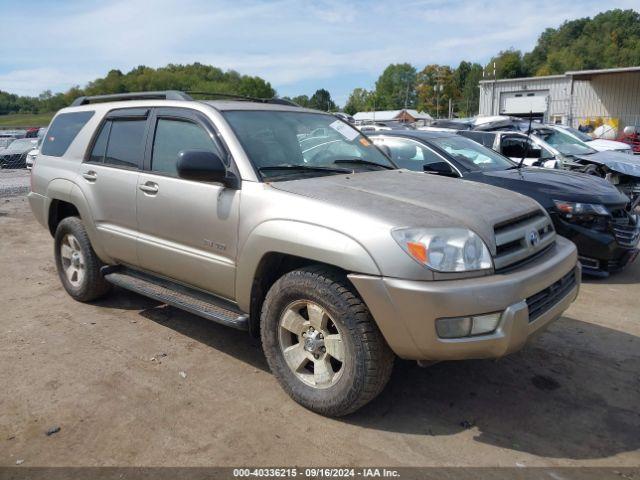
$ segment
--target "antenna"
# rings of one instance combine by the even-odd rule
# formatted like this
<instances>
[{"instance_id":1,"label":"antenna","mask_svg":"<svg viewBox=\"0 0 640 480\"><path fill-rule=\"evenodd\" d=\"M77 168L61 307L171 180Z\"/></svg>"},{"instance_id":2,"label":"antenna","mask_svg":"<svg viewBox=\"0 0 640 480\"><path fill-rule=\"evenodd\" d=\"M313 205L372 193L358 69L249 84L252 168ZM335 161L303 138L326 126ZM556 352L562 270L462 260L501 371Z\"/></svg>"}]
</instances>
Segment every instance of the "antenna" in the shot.
<instances>
[{"instance_id":1,"label":"antenna","mask_svg":"<svg viewBox=\"0 0 640 480\"><path fill-rule=\"evenodd\" d=\"M531 139L530 141L532 126L532 109L530 112L529 121L529 125L527 133L528 142L526 144L525 151L524 149L523 156L518 165L518 169L520 169L529 150L529 146Z\"/></svg>"}]
</instances>

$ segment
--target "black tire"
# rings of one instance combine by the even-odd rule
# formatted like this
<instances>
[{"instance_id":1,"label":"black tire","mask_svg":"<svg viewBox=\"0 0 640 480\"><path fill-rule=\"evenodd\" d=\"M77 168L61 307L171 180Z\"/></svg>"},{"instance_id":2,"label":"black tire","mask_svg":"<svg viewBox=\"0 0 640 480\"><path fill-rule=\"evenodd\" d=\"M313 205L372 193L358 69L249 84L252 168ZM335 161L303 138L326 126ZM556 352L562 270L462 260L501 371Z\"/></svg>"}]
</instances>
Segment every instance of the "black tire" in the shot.
<instances>
[{"instance_id":1,"label":"black tire","mask_svg":"<svg viewBox=\"0 0 640 480\"><path fill-rule=\"evenodd\" d=\"M360 299L345 275L338 271L322 266L311 266L284 274L270 289L265 299L261 314L261 336L264 352L271 370L283 388L296 402L309 409L320 414L333 417L343 416L355 411L373 399L383 390L389 379L393 368L394 355L384 339L364 302ZM289 306L298 301L310 301L324 309L340 332L344 346L344 360L341 364L342 371L336 383L326 388L310 386L298 377L286 362L280 342L280 319Z\"/></svg>"},{"instance_id":2,"label":"black tire","mask_svg":"<svg viewBox=\"0 0 640 480\"><path fill-rule=\"evenodd\" d=\"M104 265L96 255L92 247L88 236L80 218L76 217L67 217L60 222L55 233L54 248L56 267L61 281L68 294L76 300L83 302L88 302L99 298L105 295L110 291L111 285L105 280L100 271L101 267ZM70 234L77 239L85 268L83 279L79 284L75 285L71 283L66 274L63 265L63 260L61 252L61 247L65 237Z\"/></svg>"}]
</instances>

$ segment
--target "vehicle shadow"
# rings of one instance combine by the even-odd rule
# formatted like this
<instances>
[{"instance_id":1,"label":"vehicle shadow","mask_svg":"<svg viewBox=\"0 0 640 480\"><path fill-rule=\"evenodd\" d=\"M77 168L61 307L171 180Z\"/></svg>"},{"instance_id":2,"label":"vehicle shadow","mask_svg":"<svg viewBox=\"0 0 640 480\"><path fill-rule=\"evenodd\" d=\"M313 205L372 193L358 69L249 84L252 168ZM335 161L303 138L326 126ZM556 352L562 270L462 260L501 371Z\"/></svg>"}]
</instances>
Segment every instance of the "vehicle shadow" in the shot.
<instances>
[{"instance_id":1,"label":"vehicle shadow","mask_svg":"<svg viewBox=\"0 0 640 480\"><path fill-rule=\"evenodd\" d=\"M428 368L419 368L415 362L397 361L390 383L379 397L355 413L338 421L376 430L415 435L453 435L470 428L476 441L499 447L549 458L594 459L611 457L619 453L637 451L640 446L640 337L564 316L521 351L498 360L476 360L440 363ZM121 289L116 289L109 299L99 302L101 306L138 310L143 317L265 371L268 367L259 343L244 332L238 331Z\"/></svg>"},{"instance_id":2,"label":"vehicle shadow","mask_svg":"<svg viewBox=\"0 0 640 480\"><path fill-rule=\"evenodd\" d=\"M129 310L139 310L141 316L191 338L196 341L241 360L254 367L268 372L269 368L262 352L260 343L246 332L233 329L203 318L126 290L115 288L112 295L95 303L99 306Z\"/></svg>"},{"instance_id":3,"label":"vehicle shadow","mask_svg":"<svg viewBox=\"0 0 640 480\"><path fill-rule=\"evenodd\" d=\"M434 436L449 435L468 429L475 433L474 439L479 442L544 457L580 459L606 458L623 452L631 452L640 448L640 338L614 330L569 318L564 317L522 351L499 360L482 360L440 363L423 370L413 362L398 362L389 385L379 397L356 413L341 420L363 427L392 432Z\"/></svg>"}]
</instances>

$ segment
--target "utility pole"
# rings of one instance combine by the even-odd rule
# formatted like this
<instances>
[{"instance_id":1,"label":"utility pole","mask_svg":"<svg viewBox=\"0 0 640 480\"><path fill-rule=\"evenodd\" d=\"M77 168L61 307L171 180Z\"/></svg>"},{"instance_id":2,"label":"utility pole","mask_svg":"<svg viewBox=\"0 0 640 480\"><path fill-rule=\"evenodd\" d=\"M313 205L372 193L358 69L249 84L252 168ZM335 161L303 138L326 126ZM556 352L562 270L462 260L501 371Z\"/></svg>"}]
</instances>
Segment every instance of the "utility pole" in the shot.
<instances>
[{"instance_id":1,"label":"utility pole","mask_svg":"<svg viewBox=\"0 0 640 480\"><path fill-rule=\"evenodd\" d=\"M492 62L492 71L490 66L489 69L483 69L483 78L488 78L492 80L491 103L491 108L490 115L494 115L495 107L495 97L496 75L496 62Z\"/></svg>"},{"instance_id":2,"label":"utility pole","mask_svg":"<svg viewBox=\"0 0 640 480\"><path fill-rule=\"evenodd\" d=\"M407 79L407 83L405 95L404 107L405 111L408 107L408 102L409 84L409 79Z\"/></svg>"},{"instance_id":3,"label":"utility pole","mask_svg":"<svg viewBox=\"0 0 640 480\"><path fill-rule=\"evenodd\" d=\"M451 119L453 114L453 111L452 100L453 99L449 98L449 109L448 118Z\"/></svg>"},{"instance_id":4,"label":"utility pole","mask_svg":"<svg viewBox=\"0 0 640 480\"><path fill-rule=\"evenodd\" d=\"M435 87L436 93L436 118L439 119L439 95L443 90L443 85L436 83Z\"/></svg>"}]
</instances>

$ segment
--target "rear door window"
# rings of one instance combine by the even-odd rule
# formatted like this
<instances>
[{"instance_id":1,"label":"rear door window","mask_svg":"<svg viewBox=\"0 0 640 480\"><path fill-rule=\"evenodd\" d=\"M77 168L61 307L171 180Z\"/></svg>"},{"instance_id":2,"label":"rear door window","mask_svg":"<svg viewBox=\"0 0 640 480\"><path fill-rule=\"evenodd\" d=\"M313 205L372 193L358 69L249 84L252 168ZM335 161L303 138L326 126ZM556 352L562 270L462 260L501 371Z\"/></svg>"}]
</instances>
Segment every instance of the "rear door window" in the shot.
<instances>
[{"instance_id":1,"label":"rear door window","mask_svg":"<svg viewBox=\"0 0 640 480\"><path fill-rule=\"evenodd\" d=\"M142 118L109 118L103 125L99 134L94 143L89 159L91 162L127 168L140 168L143 160L146 125L147 120Z\"/></svg>"},{"instance_id":2,"label":"rear door window","mask_svg":"<svg viewBox=\"0 0 640 480\"><path fill-rule=\"evenodd\" d=\"M94 111L76 112L64 113L57 115L48 129L46 136L43 142L41 153L48 156L60 157L64 155L72 142L80 131L94 114Z\"/></svg>"},{"instance_id":3,"label":"rear door window","mask_svg":"<svg viewBox=\"0 0 640 480\"><path fill-rule=\"evenodd\" d=\"M111 128L104 163L110 165L137 168L142 164L146 123L146 119L137 119L133 120L123 119L115 119L111 121Z\"/></svg>"}]
</instances>

